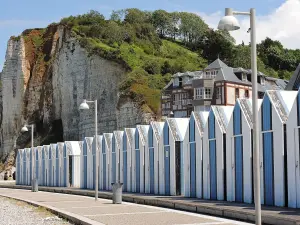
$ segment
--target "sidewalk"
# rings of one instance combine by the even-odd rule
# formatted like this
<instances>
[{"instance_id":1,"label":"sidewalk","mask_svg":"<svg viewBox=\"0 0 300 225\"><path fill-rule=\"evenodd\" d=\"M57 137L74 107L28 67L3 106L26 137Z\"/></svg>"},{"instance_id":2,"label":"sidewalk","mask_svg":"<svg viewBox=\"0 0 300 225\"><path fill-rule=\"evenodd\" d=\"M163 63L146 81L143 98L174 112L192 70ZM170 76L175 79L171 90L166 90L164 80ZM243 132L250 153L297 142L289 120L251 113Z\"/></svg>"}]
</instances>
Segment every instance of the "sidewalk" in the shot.
<instances>
[{"instance_id":1,"label":"sidewalk","mask_svg":"<svg viewBox=\"0 0 300 225\"><path fill-rule=\"evenodd\" d=\"M112 204L111 200L104 199L100 199L96 202L92 197L55 193L43 192L32 192L28 190L12 189L0 188L0 196L3 196L24 201L36 206L41 206L49 209L56 214L71 221L76 224L103 225L103 224L116 225L122 224L123 225L171 225L176 224L189 225L216 225L218 224L227 225L247 224L245 223L214 217L168 209L150 206L147 206L130 203L124 203L120 205Z\"/></svg>"},{"instance_id":2,"label":"sidewalk","mask_svg":"<svg viewBox=\"0 0 300 225\"><path fill-rule=\"evenodd\" d=\"M123 193L123 201L137 203L147 205L163 207L171 209L176 209L190 212L194 212L232 219L250 222L254 222L255 216L254 205L217 201L212 201L197 199L193 199L181 197L172 197L147 195L127 193ZM262 220L264 224L289 225L293 225L300 224L300 210L298 209L283 208L277 207L270 207L262 206ZM94 191L90 190L86 190L69 188L45 187L39 187L40 191L45 191L68 194L91 196L94 196ZM0 184L0 196L5 189L1 189L1 187L27 189L31 189L31 187L26 186L8 185ZM111 192L99 192L99 198L111 199ZM148 213L147 216L143 215L142 218L146 218L150 215ZM168 210L166 209L160 208L160 210ZM14 190L16 194L19 191ZM154 224L161 224L157 222ZM37 194L44 193L40 192Z\"/></svg>"}]
</instances>

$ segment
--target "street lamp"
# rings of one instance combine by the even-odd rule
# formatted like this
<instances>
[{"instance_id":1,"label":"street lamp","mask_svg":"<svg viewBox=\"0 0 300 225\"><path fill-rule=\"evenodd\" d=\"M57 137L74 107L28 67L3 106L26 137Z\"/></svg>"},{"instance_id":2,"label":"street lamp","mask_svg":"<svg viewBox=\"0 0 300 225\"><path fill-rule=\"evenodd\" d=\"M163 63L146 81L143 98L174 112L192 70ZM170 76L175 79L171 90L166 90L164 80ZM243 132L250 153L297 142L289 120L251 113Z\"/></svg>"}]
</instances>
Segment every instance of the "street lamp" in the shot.
<instances>
[{"instance_id":1,"label":"street lamp","mask_svg":"<svg viewBox=\"0 0 300 225\"><path fill-rule=\"evenodd\" d=\"M89 108L88 102L89 103L94 103L95 107L95 149L96 147L95 155L96 159L95 160L96 165L95 166L96 169L95 174L95 201L97 201L98 197L98 160L97 141L97 108L97 100L92 101L88 101L84 99L82 103L80 104L79 109L82 110L88 110Z\"/></svg>"},{"instance_id":2,"label":"street lamp","mask_svg":"<svg viewBox=\"0 0 300 225\"><path fill-rule=\"evenodd\" d=\"M37 185L36 187L37 182L35 176L35 162L34 145L34 125L32 124L30 125L25 125L21 128L21 132L24 133L24 132L28 132L28 127L31 127L31 147L32 153L31 151L32 159L32 183L31 181L32 187L32 192L37 192Z\"/></svg>"},{"instance_id":3,"label":"street lamp","mask_svg":"<svg viewBox=\"0 0 300 225\"><path fill-rule=\"evenodd\" d=\"M259 128L258 121L258 103L257 80L257 61L256 38L256 34L255 9L253 8L250 9L250 12L237 12L230 8L225 8L225 16L219 21L218 29L222 30L231 31L238 30L240 27L238 20L233 15L246 15L250 16L250 21L251 43L251 59L252 81L252 100L253 122L253 148L254 180L254 187L256 219L256 224L261 225L261 210L260 187L260 177L259 154L259 133L258 126Z\"/></svg>"}]
</instances>

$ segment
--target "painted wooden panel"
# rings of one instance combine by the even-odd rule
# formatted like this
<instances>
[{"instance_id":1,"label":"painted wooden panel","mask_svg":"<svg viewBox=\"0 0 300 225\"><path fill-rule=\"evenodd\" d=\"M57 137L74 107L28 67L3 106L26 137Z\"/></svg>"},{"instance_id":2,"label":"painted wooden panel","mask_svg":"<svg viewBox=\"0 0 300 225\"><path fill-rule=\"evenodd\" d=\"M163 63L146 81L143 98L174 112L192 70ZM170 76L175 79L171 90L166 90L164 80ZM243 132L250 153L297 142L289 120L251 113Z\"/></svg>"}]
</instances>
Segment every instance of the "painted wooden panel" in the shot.
<instances>
[{"instance_id":1,"label":"painted wooden panel","mask_svg":"<svg viewBox=\"0 0 300 225\"><path fill-rule=\"evenodd\" d=\"M214 200L218 199L217 198L217 167L216 160L217 162L216 149L216 140L210 140L209 143L209 161L210 179L210 198Z\"/></svg>"},{"instance_id":2,"label":"painted wooden panel","mask_svg":"<svg viewBox=\"0 0 300 225\"><path fill-rule=\"evenodd\" d=\"M243 137L241 136L237 136L239 137L234 137L235 158L235 200L238 202L243 202Z\"/></svg>"},{"instance_id":3,"label":"painted wooden panel","mask_svg":"<svg viewBox=\"0 0 300 225\"><path fill-rule=\"evenodd\" d=\"M103 137L102 144L102 161L103 177L102 175L103 181L103 190L106 190L107 189L106 182L107 177L106 174L107 167L106 156L106 147L105 140Z\"/></svg>"},{"instance_id":4,"label":"painted wooden panel","mask_svg":"<svg viewBox=\"0 0 300 225\"><path fill-rule=\"evenodd\" d=\"M190 197L196 197L196 143L190 143Z\"/></svg>"},{"instance_id":5,"label":"painted wooden panel","mask_svg":"<svg viewBox=\"0 0 300 225\"><path fill-rule=\"evenodd\" d=\"M116 148L115 137L113 137L112 140L112 181L110 182L115 183L116 181Z\"/></svg>"},{"instance_id":6,"label":"painted wooden panel","mask_svg":"<svg viewBox=\"0 0 300 225\"><path fill-rule=\"evenodd\" d=\"M123 142L123 191L127 192L127 136L124 131Z\"/></svg>"},{"instance_id":7,"label":"painted wooden panel","mask_svg":"<svg viewBox=\"0 0 300 225\"><path fill-rule=\"evenodd\" d=\"M165 175L164 173L165 177L165 195L170 195L170 146L164 146L164 163Z\"/></svg>"},{"instance_id":8,"label":"painted wooden panel","mask_svg":"<svg viewBox=\"0 0 300 225\"><path fill-rule=\"evenodd\" d=\"M155 180L154 175L154 149L152 146L150 149L149 147L149 152L150 168L150 193L153 194L154 194L154 178Z\"/></svg>"}]
</instances>

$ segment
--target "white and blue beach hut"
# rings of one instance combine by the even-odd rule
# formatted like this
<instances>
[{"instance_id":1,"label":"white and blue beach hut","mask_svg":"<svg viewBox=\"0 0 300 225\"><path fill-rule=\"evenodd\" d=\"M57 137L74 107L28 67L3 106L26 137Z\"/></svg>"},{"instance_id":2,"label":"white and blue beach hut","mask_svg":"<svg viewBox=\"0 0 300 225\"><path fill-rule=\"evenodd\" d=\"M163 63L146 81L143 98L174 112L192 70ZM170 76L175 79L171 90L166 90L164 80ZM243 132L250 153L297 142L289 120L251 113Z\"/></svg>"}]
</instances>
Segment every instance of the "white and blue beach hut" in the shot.
<instances>
[{"instance_id":1,"label":"white and blue beach hut","mask_svg":"<svg viewBox=\"0 0 300 225\"><path fill-rule=\"evenodd\" d=\"M296 99L294 102L287 121L286 122L286 134L287 142L286 140L287 148L287 158L288 180L288 207L296 208L300 208L300 167L299 163L300 155L300 94L298 90Z\"/></svg>"},{"instance_id":2,"label":"white and blue beach hut","mask_svg":"<svg viewBox=\"0 0 300 225\"><path fill-rule=\"evenodd\" d=\"M64 186L64 179L65 181L64 174L63 156L64 150L64 142L58 142L56 148L56 174L55 178L56 180L56 186L60 187Z\"/></svg>"},{"instance_id":3,"label":"white and blue beach hut","mask_svg":"<svg viewBox=\"0 0 300 225\"><path fill-rule=\"evenodd\" d=\"M84 189L93 189L93 168L92 161L93 163L92 155L92 151L93 137L85 137L83 140L83 150L81 153L81 166L82 170L81 177L81 188Z\"/></svg>"},{"instance_id":4,"label":"white and blue beach hut","mask_svg":"<svg viewBox=\"0 0 300 225\"><path fill-rule=\"evenodd\" d=\"M122 155L121 162L123 170L122 174L123 190L123 191L127 192L131 192L132 188L132 174L131 163L132 151L134 151L134 135L135 129L133 128L125 128L123 135L123 146L122 144L123 150L122 148L123 153Z\"/></svg>"},{"instance_id":5,"label":"white and blue beach hut","mask_svg":"<svg viewBox=\"0 0 300 225\"><path fill-rule=\"evenodd\" d=\"M31 185L32 175L32 153L31 148L25 148L26 156L26 185Z\"/></svg>"},{"instance_id":6,"label":"white and blue beach hut","mask_svg":"<svg viewBox=\"0 0 300 225\"><path fill-rule=\"evenodd\" d=\"M16 160L16 185L23 185L23 179L22 181L23 172L22 174L23 166L23 149L18 149Z\"/></svg>"},{"instance_id":7,"label":"white and blue beach hut","mask_svg":"<svg viewBox=\"0 0 300 225\"><path fill-rule=\"evenodd\" d=\"M146 170L145 177L145 193L156 194L160 193L159 192L159 186L158 182L159 176L159 164L158 162L159 154L162 150L162 145L160 145L160 140L162 136L162 134L164 123L162 122L151 122L149 127L148 136L148 148L145 148L145 166Z\"/></svg>"},{"instance_id":8,"label":"white and blue beach hut","mask_svg":"<svg viewBox=\"0 0 300 225\"><path fill-rule=\"evenodd\" d=\"M92 149L92 179L93 177L92 189L95 189L96 175L96 150L95 146L97 146L98 165L98 190L100 190L100 164L99 166L100 160L100 156L102 141L102 135L97 135L97 143L94 142L96 142L96 138L93 138Z\"/></svg>"},{"instance_id":9,"label":"white and blue beach hut","mask_svg":"<svg viewBox=\"0 0 300 225\"><path fill-rule=\"evenodd\" d=\"M280 206L288 206L288 185L287 162L287 158L286 123L287 119L297 96L297 91L267 91L264 96L260 112L259 121L261 133L260 137L260 141L261 179L261 196L262 204Z\"/></svg>"},{"instance_id":10,"label":"white and blue beach hut","mask_svg":"<svg viewBox=\"0 0 300 225\"><path fill-rule=\"evenodd\" d=\"M50 146L48 145L44 145L42 151L42 179L40 179L40 185L44 186L48 186L49 184L49 152Z\"/></svg>"},{"instance_id":11,"label":"white and blue beach hut","mask_svg":"<svg viewBox=\"0 0 300 225\"><path fill-rule=\"evenodd\" d=\"M252 119L253 115L252 110L252 100L248 99L237 99L236 103L234 107L233 112L227 127L226 136L226 151L227 193L227 201L232 201L250 203L254 203L253 186L253 158L252 135L253 122ZM258 103L259 109L263 100L258 99Z\"/></svg>"},{"instance_id":12,"label":"white and blue beach hut","mask_svg":"<svg viewBox=\"0 0 300 225\"><path fill-rule=\"evenodd\" d=\"M48 172L49 176L49 181L48 186L55 186L56 169L56 148L57 144L50 144L49 153L49 162L48 166L49 168Z\"/></svg>"},{"instance_id":13,"label":"white and blue beach hut","mask_svg":"<svg viewBox=\"0 0 300 225\"><path fill-rule=\"evenodd\" d=\"M163 150L160 154L160 172L159 177L160 193L164 195L183 195L185 191L185 187L184 166L184 151L188 150L183 146L187 146L187 141L184 137L186 132L188 128L189 120L188 118L167 118L163 128L163 138L161 139L161 143L163 146Z\"/></svg>"},{"instance_id":14,"label":"white and blue beach hut","mask_svg":"<svg viewBox=\"0 0 300 225\"><path fill-rule=\"evenodd\" d=\"M203 141L203 199L222 200L226 200L226 132L227 126L233 110L233 106L211 106L207 122L204 130Z\"/></svg>"},{"instance_id":15,"label":"white and blue beach hut","mask_svg":"<svg viewBox=\"0 0 300 225\"><path fill-rule=\"evenodd\" d=\"M103 152L100 155L100 166L101 164L100 171L100 186L102 190L111 190L111 158L112 142L112 138L113 134L111 133L104 133L103 135L101 152Z\"/></svg>"},{"instance_id":16,"label":"white and blue beach hut","mask_svg":"<svg viewBox=\"0 0 300 225\"><path fill-rule=\"evenodd\" d=\"M186 150L184 152L184 167L185 187L185 191L184 195L187 197L193 197L202 198L203 194L202 195L203 189L202 159L203 151L203 135L209 112L192 112L189 122L188 128L184 138L188 141L187 142Z\"/></svg>"},{"instance_id":17,"label":"white and blue beach hut","mask_svg":"<svg viewBox=\"0 0 300 225\"><path fill-rule=\"evenodd\" d=\"M40 179L42 179L42 153L43 147L41 146L37 146L35 149L35 177L38 183L38 184L42 184L41 183Z\"/></svg>"},{"instance_id":18,"label":"white and blue beach hut","mask_svg":"<svg viewBox=\"0 0 300 225\"><path fill-rule=\"evenodd\" d=\"M64 177L65 177L64 185L68 187L70 186L73 187L79 188L81 185L81 152L83 149L83 142L81 141L66 141L64 147L64 157L65 161L64 162L64 168L65 173Z\"/></svg>"},{"instance_id":19,"label":"white and blue beach hut","mask_svg":"<svg viewBox=\"0 0 300 225\"><path fill-rule=\"evenodd\" d=\"M134 145L134 150L132 155L133 181L133 187L132 191L135 192L140 193L144 193L145 187L145 169L144 165L145 157L145 149L147 145L147 138L149 127L149 125L137 125L136 130L135 128Z\"/></svg>"},{"instance_id":20,"label":"white and blue beach hut","mask_svg":"<svg viewBox=\"0 0 300 225\"><path fill-rule=\"evenodd\" d=\"M121 153L123 148L122 147L123 131L115 131L113 132L112 143L112 166L112 177L111 181L112 183L121 182L121 168L122 168L121 164L121 160L122 154Z\"/></svg>"}]
</instances>

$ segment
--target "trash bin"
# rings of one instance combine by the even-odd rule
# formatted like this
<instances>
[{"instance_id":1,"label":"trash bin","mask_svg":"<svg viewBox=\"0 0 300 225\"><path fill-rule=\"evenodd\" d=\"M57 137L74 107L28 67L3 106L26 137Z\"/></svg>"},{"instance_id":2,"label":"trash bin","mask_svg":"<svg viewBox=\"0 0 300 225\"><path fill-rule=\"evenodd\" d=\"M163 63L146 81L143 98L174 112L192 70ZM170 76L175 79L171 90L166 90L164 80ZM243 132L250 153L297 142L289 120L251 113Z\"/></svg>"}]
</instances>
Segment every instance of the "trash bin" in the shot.
<instances>
[{"instance_id":1,"label":"trash bin","mask_svg":"<svg viewBox=\"0 0 300 225\"><path fill-rule=\"evenodd\" d=\"M111 183L112 185L112 189L113 195L112 200L113 198L113 204L121 204L122 202L122 189L123 183Z\"/></svg>"},{"instance_id":2,"label":"trash bin","mask_svg":"<svg viewBox=\"0 0 300 225\"><path fill-rule=\"evenodd\" d=\"M36 178L35 177L32 181L32 192L38 192L38 182Z\"/></svg>"}]
</instances>

